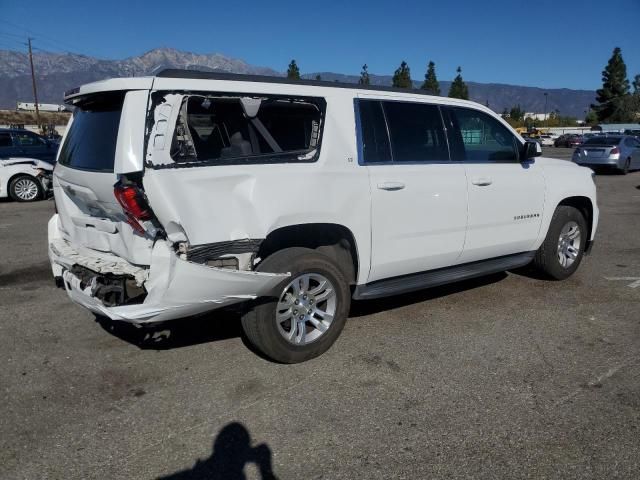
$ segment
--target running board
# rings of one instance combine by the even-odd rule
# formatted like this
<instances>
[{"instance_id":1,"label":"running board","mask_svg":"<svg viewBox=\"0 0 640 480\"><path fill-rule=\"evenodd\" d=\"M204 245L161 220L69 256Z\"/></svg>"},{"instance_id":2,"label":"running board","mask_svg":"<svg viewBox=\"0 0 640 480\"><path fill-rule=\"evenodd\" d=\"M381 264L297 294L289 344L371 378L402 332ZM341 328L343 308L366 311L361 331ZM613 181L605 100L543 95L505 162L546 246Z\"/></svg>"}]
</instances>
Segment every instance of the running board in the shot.
<instances>
[{"instance_id":1,"label":"running board","mask_svg":"<svg viewBox=\"0 0 640 480\"><path fill-rule=\"evenodd\" d=\"M353 296L356 300L372 299L410 292L496 273L518 268L528 264L534 259L535 251L505 256L428 271L380 280L367 284L356 286Z\"/></svg>"}]
</instances>

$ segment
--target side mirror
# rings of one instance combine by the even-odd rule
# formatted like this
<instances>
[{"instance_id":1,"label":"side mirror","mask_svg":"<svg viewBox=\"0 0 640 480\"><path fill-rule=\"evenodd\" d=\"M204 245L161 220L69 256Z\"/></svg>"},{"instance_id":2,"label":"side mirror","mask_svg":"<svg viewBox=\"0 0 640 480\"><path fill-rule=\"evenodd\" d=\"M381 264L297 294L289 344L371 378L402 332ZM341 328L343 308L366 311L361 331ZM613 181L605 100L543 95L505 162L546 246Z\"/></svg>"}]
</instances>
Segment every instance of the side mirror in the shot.
<instances>
[{"instance_id":1,"label":"side mirror","mask_svg":"<svg viewBox=\"0 0 640 480\"><path fill-rule=\"evenodd\" d=\"M539 143L534 141L526 141L523 147L521 160L524 161L542 155L542 151L541 147Z\"/></svg>"}]
</instances>

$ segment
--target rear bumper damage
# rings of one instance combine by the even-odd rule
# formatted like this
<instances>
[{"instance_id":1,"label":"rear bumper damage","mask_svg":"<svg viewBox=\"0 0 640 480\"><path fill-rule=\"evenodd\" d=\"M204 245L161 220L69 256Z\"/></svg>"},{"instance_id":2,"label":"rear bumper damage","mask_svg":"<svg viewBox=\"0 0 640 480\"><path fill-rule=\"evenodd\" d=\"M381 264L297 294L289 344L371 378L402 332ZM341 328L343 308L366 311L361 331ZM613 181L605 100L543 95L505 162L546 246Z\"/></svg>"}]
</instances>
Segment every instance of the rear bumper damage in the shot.
<instances>
[{"instance_id":1,"label":"rear bumper damage","mask_svg":"<svg viewBox=\"0 0 640 480\"><path fill-rule=\"evenodd\" d=\"M116 256L93 250L76 248L61 237L58 225L58 215L54 215L49 222L49 255L54 277L60 278L71 300L95 313L112 319L139 324L157 322L189 316L263 296L272 296L275 288L290 274L265 273L217 268L180 259L165 240L159 240L153 245L150 267L133 265ZM101 286L99 279L106 277L120 276L127 278L147 294L140 303L109 306L96 295ZM87 269L96 274L93 279L81 278L73 271L74 267Z\"/></svg>"}]
</instances>

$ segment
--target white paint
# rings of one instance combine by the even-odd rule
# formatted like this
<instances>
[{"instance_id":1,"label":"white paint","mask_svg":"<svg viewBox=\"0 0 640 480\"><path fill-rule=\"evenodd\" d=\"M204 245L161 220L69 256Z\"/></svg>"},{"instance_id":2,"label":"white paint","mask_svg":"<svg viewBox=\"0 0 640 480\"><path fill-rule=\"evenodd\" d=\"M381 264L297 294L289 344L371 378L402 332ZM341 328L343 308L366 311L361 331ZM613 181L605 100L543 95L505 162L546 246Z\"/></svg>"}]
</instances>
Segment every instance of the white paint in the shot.
<instances>
[{"instance_id":1,"label":"white paint","mask_svg":"<svg viewBox=\"0 0 640 480\"><path fill-rule=\"evenodd\" d=\"M114 171L118 174L137 172L143 170L143 158L145 125L147 110L148 92L141 90L127 92L124 100L120 124L119 125L116 149Z\"/></svg>"},{"instance_id":2,"label":"white paint","mask_svg":"<svg viewBox=\"0 0 640 480\"><path fill-rule=\"evenodd\" d=\"M640 287L640 277L605 277L606 280L613 281L632 281L627 286L631 288L636 288Z\"/></svg>"}]
</instances>

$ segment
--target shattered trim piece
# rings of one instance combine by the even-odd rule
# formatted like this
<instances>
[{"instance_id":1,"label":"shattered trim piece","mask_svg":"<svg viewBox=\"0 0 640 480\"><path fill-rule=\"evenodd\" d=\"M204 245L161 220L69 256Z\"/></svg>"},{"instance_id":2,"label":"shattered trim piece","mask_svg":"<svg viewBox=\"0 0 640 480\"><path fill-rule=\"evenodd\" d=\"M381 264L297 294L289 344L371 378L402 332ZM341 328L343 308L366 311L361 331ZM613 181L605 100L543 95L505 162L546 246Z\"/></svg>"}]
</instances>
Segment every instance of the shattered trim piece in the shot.
<instances>
[{"instance_id":1,"label":"shattered trim piece","mask_svg":"<svg viewBox=\"0 0 640 480\"><path fill-rule=\"evenodd\" d=\"M209 260L215 260L224 255L230 255L248 253L257 253L264 239L242 239L238 240L225 241L213 243L197 245L189 247L187 251L187 260L196 263L204 263Z\"/></svg>"},{"instance_id":2,"label":"shattered trim piece","mask_svg":"<svg viewBox=\"0 0 640 480\"><path fill-rule=\"evenodd\" d=\"M57 261L65 264L69 268L76 264L87 268L97 273L121 275L128 275L134 277L137 285L140 286L147 280L149 273L148 269L133 265L119 257L109 254L100 252L100 256L92 256L84 255L79 252L63 239L58 238L51 240L50 247L54 254L58 256Z\"/></svg>"}]
</instances>

